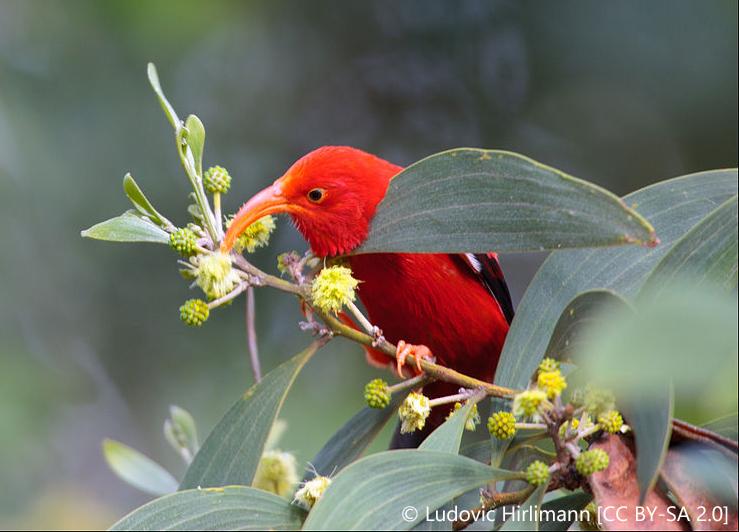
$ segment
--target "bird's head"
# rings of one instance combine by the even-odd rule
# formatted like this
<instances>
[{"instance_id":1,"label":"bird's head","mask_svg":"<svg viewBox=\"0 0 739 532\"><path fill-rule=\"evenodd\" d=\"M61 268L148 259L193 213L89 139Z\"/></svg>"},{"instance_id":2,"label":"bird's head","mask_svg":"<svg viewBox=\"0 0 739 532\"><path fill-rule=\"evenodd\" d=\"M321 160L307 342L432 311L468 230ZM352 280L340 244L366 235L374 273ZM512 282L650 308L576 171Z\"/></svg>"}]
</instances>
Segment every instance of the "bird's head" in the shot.
<instances>
[{"instance_id":1,"label":"bird's head","mask_svg":"<svg viewBox=\"0 0 739 532\"><path fill-rule=\"evenodd\" d=\"M312 151L293 164L282 177L247 201L236 214L221 245L221 251L229 252L239 235L249 226L266 215L282 213L288 213L317 256L331 256L348 253L362 243L366 237L377 206L384 196L390 180L401 168L368 153L351 147L327 146Z\"/></svg>"}]
</instances>

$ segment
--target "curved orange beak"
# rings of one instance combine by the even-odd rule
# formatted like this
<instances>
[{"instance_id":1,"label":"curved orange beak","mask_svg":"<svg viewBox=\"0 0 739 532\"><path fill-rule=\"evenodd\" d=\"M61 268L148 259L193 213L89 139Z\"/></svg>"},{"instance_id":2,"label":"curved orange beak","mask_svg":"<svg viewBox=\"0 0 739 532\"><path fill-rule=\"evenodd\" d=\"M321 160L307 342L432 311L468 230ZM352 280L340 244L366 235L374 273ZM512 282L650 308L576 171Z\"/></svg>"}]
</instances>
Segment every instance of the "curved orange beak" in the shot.
<instances>
[{"instance_id":1,"label":"curved orange beak","mask_svg":"<svg viewBox=\"0 0 739 532\"><path fill-rule=\"evenodd\" d=\"M278 180L272 185L264 189L255 195L243 205L234 218L228 230L220 247L222 252L227 253L232 249L236 240L243 231L262 217L272 214L290 212L291 207L283 193Z\"/></svg>"}]
</instances>

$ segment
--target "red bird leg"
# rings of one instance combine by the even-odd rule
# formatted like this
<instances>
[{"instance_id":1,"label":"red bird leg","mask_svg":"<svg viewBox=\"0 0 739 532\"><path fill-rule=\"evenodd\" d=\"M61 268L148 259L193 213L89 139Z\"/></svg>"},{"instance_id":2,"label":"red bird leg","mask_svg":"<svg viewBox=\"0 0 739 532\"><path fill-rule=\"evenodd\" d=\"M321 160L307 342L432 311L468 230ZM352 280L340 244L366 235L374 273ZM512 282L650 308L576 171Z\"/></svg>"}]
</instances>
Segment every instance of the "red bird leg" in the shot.
<instances>
[{"instance_id":1,"label":"red bird leg","mask_svg":"<svg viewBox=\"0 0 739 532\"><path fill-rule=\"evenodd\" d=\"M397 367L398 376L403 377L403 368L408 356L414 356L416 366L418 373L423 373L421 365L421 360L435 361L435 358L430 349L424 345L413 345L400 340L397 345L396 351Z\"/></svg>"}]
</instances>

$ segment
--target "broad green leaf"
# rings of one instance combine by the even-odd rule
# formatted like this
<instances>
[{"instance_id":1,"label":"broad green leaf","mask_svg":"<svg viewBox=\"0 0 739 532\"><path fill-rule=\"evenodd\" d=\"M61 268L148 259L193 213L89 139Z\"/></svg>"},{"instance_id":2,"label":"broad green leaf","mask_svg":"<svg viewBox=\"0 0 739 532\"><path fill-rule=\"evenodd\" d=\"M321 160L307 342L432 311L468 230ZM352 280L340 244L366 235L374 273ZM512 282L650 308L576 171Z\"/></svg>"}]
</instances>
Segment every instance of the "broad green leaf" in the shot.
<instances>
[{"instance_id":1,"label":"broad green leaf","mask_svg":"<svg viewBox=\"0 0 739 532\"><path fill-rule=\"evenodd\" d=\"M539 509L541 508L543 499L546 492L547 485L545 484L538 487L520 506L516 507L514 512L503 524L499 530L504 531L512 530L513 531L535 531L539 530L539 518L540 514Z\"/></svg>"},{"instance_id":2,"label":"broad green leaf","mask_svg":"<svg viewBox=\"0 0 739 532\"><path fill-rule=\"evenodd\" d=\"M113 471L123 480L129 484L149 494L160 495L171 493L177 490L177 481L171 474L158 464L138 451L120 442L110 439L105 439L102 446L105 459Z\"/></svg>"},{"instance_id":3,"label":"broad green leaf","mask_svg":"<svg viewBox=\"0 0 739 532\"><path fill-rule=\"evenodd\" d=\"M632 193L624 198L626 204L636 207L654 226L661 243L653 248L626 246L616 248L557 251L545 261L528 288L520 304L507 337L495 377L495 383L512 388L525 387L546 349L558 318L569 302L578 294L587 290L600 288L609 289L625 296L635 296L648 275L670 249L672 245L710 212L737 193L737 170L733 169L704 172L664 181Z\"/></svg>"},{"instance_id":4,"label":"broad green leaf","mask_svg":"<svg viewBox=\"0 0 739 532\"><path fill-rule=\"evenodd\" d=\"M543 531L549 531L551 532L568 530L574 521L576 516L572 511L574 510L578 512L583 509L592 499L591 495L581 491L553 499L546 502L542 505L542 519L539 524L539 529ZM554 519L550 519L549 516L554 516Z\"/></svg>"},{"instance_id":5,"label":"broad green leaf","mask_svg":"<svg viewBox=\"0 0 739 532\"><path fill-rule=\"evenodd\" d=\"M408 530L425 518L427 511L431 513L445 503L468 491L493 481L513 478L516 473L488 467L468 458L448 453L418 450L395 450L376 454L363 458L348 466L334 478L332 483L311 511L304 525L304 530Z\"/></svg>"},{"instance_id":6,"label":"broad green leaf","mask_svg":"<svg viewBox=\"0 0 739 532\"><path fill-rule=\"evenodd\" d=\"M165 114L169 122L176 131L181 127L181 123L174 109L165 96L160 83L155 65L152 63L148 63L147 68L147 75L151 86L154 91Z\"/></svg>"},{"instance_id":7,"label":"broad green leaf","mask_svg":"<svg viewBox=\"0 0 739 532\"><path fill-rule=\"evenodd\" d=\"M164 421L164 431L165 437L170 445L189 463L197 452L199 448L199 443L196 426L194 419L188 411L175 405L170 405L170 417Z\"/></svg>"},{"instance_id":8,"label":"broad green leaf","mask_svg":"<svg viewBox=\"0 0 739 532\"><path fill-rule=\"evenodd\" d=\"M305 513L285 499L264 491L244 486L228 486L230 487L197 489L182 491L159 498L135 510L113 525L110 530L121 531L160 530L202 530L207 531L230 530L299 530Z\"/></svg>"},{"instance_id":9,"label":"broad green leaf","mask_svg":"<svg viewBox=\"0 0 739 532\"><path fill-rule=\"evenodd\" d=\"M471 401L467 401L467 403L458 410L453 412L452 416L433 431L421 444L419 449L431 451L445 452L454 454L458 453L467 418L475 403Z\"/></svg>"},{"instance_id":10,"label":"broad green leaf","mask_svg":"<svg viewBox=\"0 0 739 532\"><path fill-rule=\"evenodd\" d=\"M737 260L739 244L738 233L737 198L736 195L710 213L679 240L673 246L656 267L647 280L644 288L650 291L650 297L654 297L655 285L667 285L674 283L675 279L689 275L698 284L705 282L720 284L729 290L737 287Z\"/></svg>"},{"instance_id":11,"label":"broad green leaf","mask_svg":"<svg viewBox=\"0 0 739 532\"><path fill-rule=\"evenodd\" d=\"M82 237L101 240L121 242L147 242L165 244L169 244L169 237L168 233L147 219L139 215L133 211L127 211L119 216L97 224L81 232Z\"/></svg>"},{"instance_id":12,"label":"broad green leaf","mask_svg":"<svg viewBox=\"0 0 739 532\"><path fill-rule=\"evenodd\" d=\"M621 296L611 290L597 289L584 292L575 297L564 309L558 320L551 337L544 356L558 360L571 360L572 353L576 351L583 333L588 327L592 327L594 322L603 316L605 308L629 305Z\"/></svg>"},{"instance_id":13,"label":"broad green leaf","mask_svg":"<svg viewBox=\"0 0 739 532\"><path fill-rule=\"evenodd\" d=\"M648 222L614 195L604 189L518 154L502 151L461 148L435 154L408 167L392 179L385 197L378 207L367 239L356 253L389 252L515 252L593 246L607 246L631 243L651 243L654 239L654 231Z\"/></svg>"},{"instance_id":14,"label":"broad green leaf","mask_svg":"<svg viewBox=\"0 0 739 532\"><path fill-rule=\"evenodd\" d=\"M251 483L263 451L269 432L290 388L301 369L319 347L319 343L314 342L310 347L268 373L261 381L250 388L230 409L217 425L204 442L187 471L179 489L203 487L215 487L238 484L246 485Z\"/></svg>"},{"instance_id":15,"label":"broad green leaf","mask_svg":"<svg viewBox=\"0 0 739 532\"><path fill-rule=\"evenodd\" d=\"M354 416L333 435L310 463L318 474L325 476L332 475L354 461L374 439L388 421L394 415L399 404L403 397L396 394L391 404L383 409L378 409L366 407Z\"/></svg>"},{"instance_id":16,"label":"broad green leaf","mask_svg":"<svg viewBox=\"0 0 739 532\"><path fill-rule=\"evenodd\" d=\"M205 135L205 130L203 125L199 118L195 115L189 115L186 120L185 127L187 130L187 143L191 150L197 175L202 177L202 165Z\"/></svg>"},{"instance_id":17,"label":"broad green leaf","mask_svg":"<svg viewBox=\"0 0 739 532\"><path fill-rule=\"evenodd\" d=\"M133 178L129 172L124 177L123 184L124 192L131 201L134 207L141 213L149 218L158 225L167 228L173 227L173 224L157 211L146 197L143 192Z\"/></svg>"}]
</instances>

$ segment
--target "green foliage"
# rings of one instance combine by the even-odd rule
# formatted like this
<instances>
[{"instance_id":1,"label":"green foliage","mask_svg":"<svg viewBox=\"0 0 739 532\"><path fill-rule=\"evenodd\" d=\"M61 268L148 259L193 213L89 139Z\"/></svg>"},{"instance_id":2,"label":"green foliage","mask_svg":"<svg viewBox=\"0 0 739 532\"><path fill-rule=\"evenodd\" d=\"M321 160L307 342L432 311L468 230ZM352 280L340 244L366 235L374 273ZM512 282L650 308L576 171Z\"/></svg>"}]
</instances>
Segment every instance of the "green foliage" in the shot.
<instances>
[{"instance_id":1,"label":"green foliage","mask_svg":"<svg viewBox=\"0 0 739 532\"><path fill-rule=\"evenodd\" d=\"M494 381L506 391L492 393L491 440L460 448L468 419L480 396L468 389L435 403L417 392L420 377L391 386L377 378L365 392L369 405L341 427L314 457L299 494L320 483L309 514L289 500L250 486L266 451L272 452L277 415L302 367L334 333L358 339L332 322L335 311L349 310L368 334L362 343L383 347L381 335L351 303L356 285L349 269L337 264L320 271L319 259L290 252L291 264L280 271L296 283L261 272L243 258L217 252L223 232L219 195L227 189L224 175L203 185L204 125L194 114L182 123L163 92L154 66L149 64L149 81L174 131L177 152L196 199L188 210L198 219L186 241L175 235L176 248L187 252L180 264L190 279L203 275L203 262L222 261L227 272L211 280L229 286L182 317L190 324L201 325L206 309L227 303L250 286L268 285L292 293L315 309L332 300L301 326L319 336L306 350L271 371L238 399L200 446L193 416L174 406L164 426L164 436L188 466L177 493L165 495L132 512L113 527L117 530L152 529L447 529L453 524L426 520L426 513L457 504L471 510L480 487L497 486L498 491L482 490L483 507L521 503L521 515L502 524L502 529L563 530L573 522L541 522L533 508L582 509L591 497L582 491L545 500L547 489L594 486L589 476L626 457L609 455L601 446L603 435L623 444L623 432L632 431L637 449L634 482L643 499L664 471L671 438L674 402L691 400L710 409L735 408L737 341L737 170L716 170L660 182L620 199L604 189L514 153L463 148L432 155L396 175L377 212L368 238L357 252L465 252L554 250L527 290L508 335ZM150 202L128 173L123 188L136 209L81 232L84 237L115 241L168 243L177 230ZM421 428L433 407L455 403L462 405L415 450L381 452L362 458L370 443L396 413L411 388L419 404L406 404L404 430ZM158 496L178 489L173 476L139 452L108 439L103 453L114 471L128 483ZM342 293L325 295L320 276L344 270L351 286L324 286ZM736 415L714 422L711 426L736 439ZM575 399L569 377L587 385L591 399ZM593 424L601 410L615 409L614 401L624 416L612 412ZM205 247L192 245L195 234ZM205 192L213 193L213 211ZM293 465L295 457L279 450Z\"/></svg>"},{"instance_id":2,"label":"green foliage","mask_svg":"<svg viewBox=\"0 0 739 532\"><path fill-rule=\"evenodd\" d=\"M169 237L168 233L144 217L133 211L127 211L119 216L97 224L80 233L83 237L101 240L120 242L147 242L163 244L169 244Z\"/></svg>"},{"instance_id":3,"label":"green foliage","mask_svg":"<svg viewBox=\"0 0 739 532\"><path fill-rule=\"evenodd\" d=\"M186 473L179 489L203 487L217 487L229 485L249 485L253 479L269 433L288 392L298 373L318 348L318 344L314 343L308 348L271 372L261 381L248 390L230 409L204 442Z\"/></svg>"},{"instance_id":4,"label":"green foliage","mask_svg":"<svg viewBox=\"0 0 739 532\"><path fill-rule=\"evenodd\" d=\"M111 530L120 531L155 530L205 530L209 531L228 530L294 530L299 528L305 513L281 497L253 488L241 486L231 486L222 488L192 489L164 496L141 507L114 524Z\"/></svg>"},{"instance_id":5,"label":"green foliage","mask_svg":"<svg viewBox=\"0 0 739 532\"><path fill-rule=\"evenodd\" d=\"M158 464L138 451L119 442L111 439L106 439L103 443L103 454L111 469L122 479L134 487L153 495L161 495L173 492L177 489L177 481L171 474Z\"/></svg>"}]
</instances>

